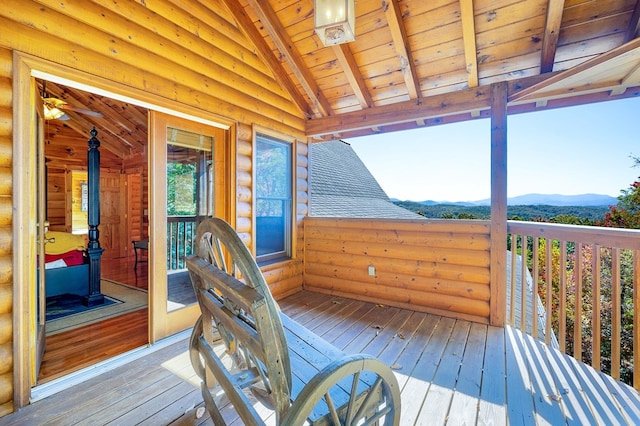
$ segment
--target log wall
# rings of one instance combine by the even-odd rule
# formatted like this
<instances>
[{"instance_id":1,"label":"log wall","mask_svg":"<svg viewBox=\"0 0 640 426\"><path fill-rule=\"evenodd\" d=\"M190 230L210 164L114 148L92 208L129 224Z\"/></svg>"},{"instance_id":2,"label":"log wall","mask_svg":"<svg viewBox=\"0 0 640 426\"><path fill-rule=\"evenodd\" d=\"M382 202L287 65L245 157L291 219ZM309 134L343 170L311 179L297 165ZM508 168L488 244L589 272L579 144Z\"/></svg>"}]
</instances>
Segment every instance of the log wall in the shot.
<instances>
[{"instance_id":1,"label":"log wall","mask_svg":"<svg viewBox=\"0 0 640 426\"><path fill-rule=\"evenodd\" d=\"M14 388L25 384L13 382L13 335L28 335L26 330L13 330L13 292L18 284L12 281L12 149L13 145L12 112L12 53L17 51L118 84L131 90L166 99L168 105L184 105L190 112L201 111L203 117L214 120L218 117L246 128L255 124L303 141L305 121L302 113L259 58L251 44L233 22L221 2L199 2L195 0L139 2L115 2L108 0L61 2L53 0L4 0L0 12L0 154L0 416L14 410ZM236 170L237 192L236 204L229 209L236 218L238 229L246 242L251 243L251 153L253 142L239 131L237 141L237 155L232 160L232 170ZM302 244L297 244L296 260L269 267L265 272L270 283L278 281L273 291L278 297L298 290L302 283ZM298 237L302 235L302 217L306 212L306 181L297 189L298 209ZM298 143L298 183L306 178L306 144ZM146 206L147 172L143 171L144 202Z\"/></svg>"},{"instance_id":2,"label":"log wall","mask_svg":"<svg viewBox=\"0 0 640 426\"><path fill-rule=\"evenodd\" d=\"M485 323L489 322L489 300L490 296L489 277L489 223L484 221L349 219L306 217L304 221L304 286L307 290L336 295Z\"/></svg>"},{"instance_id":3,"label":"log wall","mask_svg":"<svg viewBox=\"0 0 640 426\"><path fill-rule=\"evenodd\" d=\"M12 105L12 60L11 51L0 47L0 416L13 411L13 280L12 257L13 253L12 204L12 160L13 156Z\"/></svg>"}]
</instances>

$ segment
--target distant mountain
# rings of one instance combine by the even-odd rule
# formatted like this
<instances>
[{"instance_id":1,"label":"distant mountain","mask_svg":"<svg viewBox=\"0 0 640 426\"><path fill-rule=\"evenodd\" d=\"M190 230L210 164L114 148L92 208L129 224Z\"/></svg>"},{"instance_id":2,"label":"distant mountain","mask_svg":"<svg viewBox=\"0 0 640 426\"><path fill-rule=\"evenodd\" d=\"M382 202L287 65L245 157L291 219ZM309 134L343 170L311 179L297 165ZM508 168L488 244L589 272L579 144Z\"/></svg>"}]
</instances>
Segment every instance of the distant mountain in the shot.
<instances>
[{"instance_id":1,"label":"distant mountain","mask_svg":"<svg viewBox=\"0 0 640 426\"><path fill-rule=\"evenodd\" d=\"M562 206L608 206L617 204L617 198L606 195L596 194L565 195L555 194L536 194L534 193L508 198L508 205L539 205ZM425 205L434 205L443 204L465 206L474 206L490 205L490 199L483 200L464 202L435 201L429 200L418 202Z\"/></svg>"}]
</instances>

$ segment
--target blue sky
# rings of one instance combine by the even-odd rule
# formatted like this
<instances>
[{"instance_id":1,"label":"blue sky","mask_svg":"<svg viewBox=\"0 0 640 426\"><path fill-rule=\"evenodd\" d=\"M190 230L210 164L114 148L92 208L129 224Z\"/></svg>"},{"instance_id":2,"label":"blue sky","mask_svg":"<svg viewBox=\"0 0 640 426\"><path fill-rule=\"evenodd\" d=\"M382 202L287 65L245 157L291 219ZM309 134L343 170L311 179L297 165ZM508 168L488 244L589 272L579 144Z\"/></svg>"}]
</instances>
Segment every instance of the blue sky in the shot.
<instances>
[{"instance_id":1,"label":"blue sky","mask_svg":"<svg viewBox=\"0 0 640 426\"><path fill-rule=\"evenodd\" d=\"M575 195L587 193L604 194L616 197L640 175L640 168L634 168L631 155L640 157L640 98L622 100L508 116L508 177L507 192L509 197L533 193ZM389 197L405 200L472 201L490 198L490 120L484 119L401 132L346 139L378 181Z\"/></svg>"}]
</instances>

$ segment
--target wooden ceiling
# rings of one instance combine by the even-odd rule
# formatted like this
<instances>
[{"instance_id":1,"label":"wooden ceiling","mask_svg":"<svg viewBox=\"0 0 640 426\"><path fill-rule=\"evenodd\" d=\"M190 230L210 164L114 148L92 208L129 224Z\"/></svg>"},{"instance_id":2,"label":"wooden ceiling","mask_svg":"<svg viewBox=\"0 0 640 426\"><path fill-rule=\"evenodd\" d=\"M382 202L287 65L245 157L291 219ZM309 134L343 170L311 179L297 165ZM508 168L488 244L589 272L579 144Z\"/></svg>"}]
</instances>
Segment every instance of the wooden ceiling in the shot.
<instances>
[{"instance_id":1,"label":"wooden ceiling","mask_svg":"<svg viewBox=\"0 0 640 426\"><path fill-rule=\"evenodd\" d=\"M254 43L258 52L307 118L307 133L312 140L343 138L405 129L488 116L490 84L502 81L510 82L510 110L519 112L640 95L640 48L636 38L639 34L640 0L634 0L356 0L356 41L326 48L314 32L313 0L222 0L238 25ZM563 84L565 71L581 65L587 71L598 56L613 51L635 39L635 43L622 48L609 59L625 54L629 56L622 71L618 70L619 63L601 64L598 72L584 72L579 82L573 74L569 83ZM553 77L558 84L553 91L539 90L544 81ZM516 96L517 91L528 89L527 96Z\"/></svg>"},{"instance_id":2,"label":"wooden ceiling","mask_svg":"<svg viewBox=\"0 0 640 426\"><path fill-rule=\"evenodd\" d=\"M45 156L50 166L65 168L76 168L86 166L88 143L91 129L95 127L98 131L98 138L101 143L101 163L104 168L122 169L124 161L138 155L146 155L146 148L148 144L148 128L147 110L141 107L54 83L37 80L38 91L45 97L51 97L63 100L67 104L61 108L69 119L45 120ZM101 118L81 111L86 110L99 113Z\"/></svg>"},{"instance_id":3,"label":"wooden ceiling","mask_svg":"<svg viewBox=\"0 0 640 426\"><path fill-rule=\"evenodd\" d=\"M227 14L225 18L242 30L253 45L253 50L284 89L307 121L307 135L311 141L344 138L416 128L489 116L490 84L504 81L509 83L509 114L629 97L640 96L640 0L356 0L356 41L326 48L314 32L313 0L207 0L210 7ZM90 129L95 125L100 131L104 163L116 166L132 156L146 155L147 133L147 111L140 107L47 82L47 95L64 100L70 106L101 112L103 119L68 110L69 121L48 121L48 160L69 164L83 160Z\"/></svg>"}]
</instances>

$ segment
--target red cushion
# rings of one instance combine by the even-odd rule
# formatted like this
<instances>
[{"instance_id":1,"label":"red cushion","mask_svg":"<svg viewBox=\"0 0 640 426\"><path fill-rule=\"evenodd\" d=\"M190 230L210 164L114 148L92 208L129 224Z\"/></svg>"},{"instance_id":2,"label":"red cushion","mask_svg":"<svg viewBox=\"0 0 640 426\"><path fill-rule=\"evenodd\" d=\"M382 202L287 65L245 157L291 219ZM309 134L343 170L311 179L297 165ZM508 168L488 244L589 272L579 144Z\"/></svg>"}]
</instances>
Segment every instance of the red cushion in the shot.
<instances>
[{"instance_id":1,"label":"red cushion","mask_svg":"<svg viewBox=\"0 0 640 426\"><path fill-rule=\"evenodd\" d=\"M54 261L59 259L63 259L67 266L71 266L80 265L84 263L83 251L78 250L72 250L65 253L52 255L48 254L45 254L45 261L46 263Z\"/></svg>"}]
</instances>

